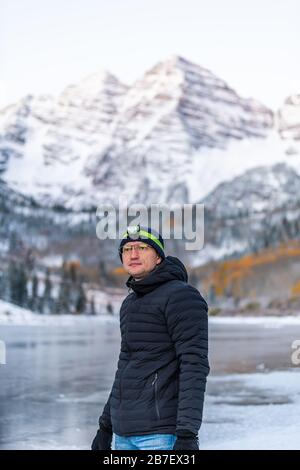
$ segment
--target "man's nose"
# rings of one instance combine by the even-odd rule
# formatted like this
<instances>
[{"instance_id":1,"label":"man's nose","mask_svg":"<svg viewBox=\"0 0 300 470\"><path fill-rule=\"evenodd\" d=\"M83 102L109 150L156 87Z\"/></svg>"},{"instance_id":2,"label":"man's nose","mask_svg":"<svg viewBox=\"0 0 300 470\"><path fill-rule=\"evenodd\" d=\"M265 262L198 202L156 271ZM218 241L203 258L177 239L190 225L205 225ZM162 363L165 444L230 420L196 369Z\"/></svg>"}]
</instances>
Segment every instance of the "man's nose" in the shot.
<instances>
[{"instance_id":1,"label":"man's nose","mask_svg":"<svg viewBox=\"0 0 300 470\"><path fill-rule=\"evenodd\" d=\"M130 258L133 259L139 258L139 250L137 248L133 247L132 251L131 249L131 254Z\"/></svg>"}]
</instances>

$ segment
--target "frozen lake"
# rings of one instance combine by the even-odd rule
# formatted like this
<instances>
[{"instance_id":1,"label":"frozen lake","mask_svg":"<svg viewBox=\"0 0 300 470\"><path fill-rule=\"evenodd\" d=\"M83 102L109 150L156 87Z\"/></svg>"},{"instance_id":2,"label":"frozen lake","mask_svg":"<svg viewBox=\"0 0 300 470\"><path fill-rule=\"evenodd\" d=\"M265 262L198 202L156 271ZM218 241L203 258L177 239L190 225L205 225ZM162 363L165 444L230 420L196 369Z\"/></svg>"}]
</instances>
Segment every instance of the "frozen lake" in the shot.
<instances>
[{"instance_id":1,"label":"frozen lake","mask_svg":"<svg viewBox=\"0 0 300 470\"><path fill-rule=\"evenodd\" d=\"M112 383L119 351L119 323L91 321L87 320L68 325L0 325L0 339L5 341L7 350L7 365L0 365L0 449L88 449L97 427L97 419L107 398ZM209 377L203 423L200 433L201 449L278 448L300 448L299 436L300 430L300 366L291 364L292 341L300 338L300 324L292 325L274 321L259 324L219 321L212 320L210 327L210 355L211 373Z\"/></svg>"}]
</instances>

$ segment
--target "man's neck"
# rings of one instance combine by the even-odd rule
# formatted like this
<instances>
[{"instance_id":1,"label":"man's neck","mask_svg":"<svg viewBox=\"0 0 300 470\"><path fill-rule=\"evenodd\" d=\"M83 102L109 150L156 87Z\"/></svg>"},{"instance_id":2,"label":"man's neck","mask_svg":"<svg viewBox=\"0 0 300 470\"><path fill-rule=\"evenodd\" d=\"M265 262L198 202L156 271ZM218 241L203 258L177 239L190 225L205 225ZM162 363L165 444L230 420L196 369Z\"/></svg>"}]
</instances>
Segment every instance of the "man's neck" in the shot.
<instances>
[{"instance_id":1,"label":"man's neck","mask_svg":"<svg viewBox=\"0 0 300 470\"><path fill-rule=\"evenodd\" d=\"M152 270L141 277L137 278L132 277L134 278L133 279L137 282L142 280L148 276L156 270L159 265L156 265Z\"/></svg>"},{"instance_id":2,"label":"man's neck","mask_svg":"<svg viewBox=\"0 0 300 470\"><path fill-rule=\"evenodd\" d=\"M152 273L155 269L155 267L153 270L140 277L136 278L133 279L137 282L140 281L144 279Z\"/></svg>"}]
</instances>

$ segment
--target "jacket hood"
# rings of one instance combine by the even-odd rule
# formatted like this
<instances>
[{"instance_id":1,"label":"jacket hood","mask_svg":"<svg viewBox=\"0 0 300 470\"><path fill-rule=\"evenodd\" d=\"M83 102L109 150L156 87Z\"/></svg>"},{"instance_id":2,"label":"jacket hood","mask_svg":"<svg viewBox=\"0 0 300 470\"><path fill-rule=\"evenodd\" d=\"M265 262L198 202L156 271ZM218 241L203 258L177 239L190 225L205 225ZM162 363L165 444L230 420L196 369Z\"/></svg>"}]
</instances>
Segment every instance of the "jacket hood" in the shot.
<instances>
[{"instance_id":1,"label":"jacket hood","mask_svg":"<svg viewBox=\"0 0 300 470\"><path fill-rule=\"evenodd\" d=\"M186 269L184 265L177 257L167 256L155 269L144 278L138 281L136 281L131 275L126 283L127 287L131 288L134 292L138 294L143 295L150 292L161 285L169 281L174 280L178 280L186 282L188 281L188 275Z\"/></svg>"}]
</instances>

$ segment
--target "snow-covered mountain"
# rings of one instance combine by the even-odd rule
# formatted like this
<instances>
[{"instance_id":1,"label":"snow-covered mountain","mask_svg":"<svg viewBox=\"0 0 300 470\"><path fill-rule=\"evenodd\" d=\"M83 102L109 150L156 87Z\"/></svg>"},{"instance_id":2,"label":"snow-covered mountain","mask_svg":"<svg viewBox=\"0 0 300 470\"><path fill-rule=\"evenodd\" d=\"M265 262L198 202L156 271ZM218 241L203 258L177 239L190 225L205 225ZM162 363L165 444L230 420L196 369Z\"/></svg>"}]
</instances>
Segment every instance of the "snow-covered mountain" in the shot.
<instances>
[{"instance_id":1,"label":"snow-covered mountain","mask_svg":"<svg viewBox=\"0 0 300 470\"><path fill-rule=\"evenodd\" d=\"M274 212L283 209L290 210L296 207L300 208L300 175L292 168L283 163L268 167L260 167L249 170L229 182L221 184L204 199L205 206L213 213L215 218L232 218L252 215L264 212Z\"/></svg>"},{"instance_id":2,"label":"snow-covered mountain","mask_svg":"<svg viewBox=\"0 0 300 470\"><path fill-rule=\"evenodd\" d=\"M57 204L65 205L76 209L76 198L72 198L74 194L78 195L82 191L88 196L91 189L90 178L85 175L86 164L91 153L96 152L105 147L110 140L110 130L111 124L118 112L127 87L119 82L115 77L105 71L88 77L77 85L69 85L56 99L49 96L27 96L19 102L4 109L0 114L0 169L3 179L13 188L24 194L34 197L36 201L50 206Z\"/></svg>"},{"instance_id":3,"label":"snow-covered mountain","mask_svg":"<svg viewBox=\"0 0 300 470\"><path fill-rule=\"evenodd\" d=\"M261 250L270 246L275 246L280 242L299 238L300 228L300 175L291 167L283 163L273 165L254 168L227 182L222 183L203 200L205 208L205 248L195 259L196 264L203 263L212 259L220 259L226 256L238 255Z\"/></svg>"},{"instance_id":4,"label":"snow-covered mountain","mask_svg":"<svg viewBox=\"0 0 300 470\"><path fill-rule=\"evenodd\" d=\"M37 247L44 255L51 245L53 256L71 251L82 257L82 261L93 264L100 241L95 236L96 218L94 208L101 203L118 203L119 197L127 198L128 203L171 203L204 202L206 211L205 226L205 249L192 258L196 264L228 255L256 250L286 238L299 236L300 114L299 95L289 96L280 110L274 112L252 99L242 98L223 81L206 69L179 57L175 56L156 65L129 88L107 72L99 72L74 85L68 86L58 97L44 96L27 96L18 102L0 111L0 189L1 241L4 253L6 236L14 231L28 245ZM115 246L111 240L108 257L112 263ZM73 247L74 238L79 237L80 243Z\"/></svg>"},{"instance_id":5,"label":"snow-covered mountain","mask_svg":"<svg viewBox=\"0 0 300 470\"><path fill-rule=\"evenodd\" d=\"M291 151L290 138L283 140L298 107L296 98L289 98L275 120L273 111L252 99L242 98L222 80L208 70L181 57L175 56L156 65L130 87L123 84L107 72L94 74L78 84L67 87L58 97L42 96L38 97L28 96L19 102L0 111L0 163L1 177L14 189L48 206L58 205L76 210L88 209L101 203L118 202L118 196L126 196L129 202L151 203L166 202L194 202L204 197L220 183L231 179L254 167L288 161L295 168L300 170L300 157L295 139Z\"/></svg>"},{"instance_id":6,"label":"snow-covered mountain","mask_svg":"<svg viewBox=\"0 0 300 470\"><path fill-rule=\"evenodd\" d=\"M130 88L123 103L123 107L113 126L112 143L105 153L95 156L97 170L94 173L94 185L104 185L107 189L106 198L110 196L110 191L116 186L132 201L147 203L168 202L188 202L194 200L197 193L193 194L192 187L199 187L202 164L209 165L209 150L217 150L220 155L227 149L230 143L246 139L260 140L266 136L273 123L273 115L271 111L254 101L242 99L222 81L207 70L180 57L173 57L169 60L158 64L148 72Z\"/></svg>"}]
</instances>

